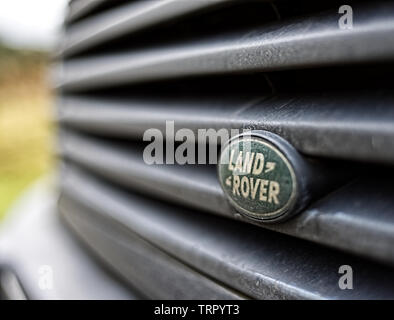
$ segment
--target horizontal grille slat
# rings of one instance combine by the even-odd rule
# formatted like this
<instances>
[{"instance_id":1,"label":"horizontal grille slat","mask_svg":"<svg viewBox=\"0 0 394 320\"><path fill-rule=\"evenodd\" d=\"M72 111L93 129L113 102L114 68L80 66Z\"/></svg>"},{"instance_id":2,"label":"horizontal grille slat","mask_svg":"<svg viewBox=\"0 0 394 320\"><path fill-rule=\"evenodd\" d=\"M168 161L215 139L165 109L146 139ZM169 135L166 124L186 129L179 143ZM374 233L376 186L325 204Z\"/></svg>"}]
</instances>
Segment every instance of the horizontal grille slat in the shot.
<instances>
[{"instance_id":1,"label":"horizontal grille slat","mask_svg":"<svg viewBox=\"0 0 394 320\"><path fill-rule=\"evenodd\" d=\"M394 250L391 244L394 240L394 218L391 213L394 206L394 200L392 196L394 190L391 185L391 177L378 175L374 178L362 176L313 204L301 214L284 224L271 225L255 223L262 227L347 251L394 265ZM99 141L63 133L60 142L63 157L87 168L96 174L112 182L153 197L163 198L177 203L184 204L196 209L204 210L234 219L242 220L250 223L250 219L244 219L230 207L222 191L214 168L201 166L189 166L170 165L149 166L144 163L140 152L133 153L131 148L127 151Z\"/></svg>"},{"instance_id":2,"label":"horizontal grille slat","mask_svg":"<svg viewBox=\"0 0 394 320\"><path fill-rule=\"evenodd\" d=\"M112 220L104 218L90 212L88 208L80 206L65 196L59 199L59 208L63 216L74 231L78 232L94 251L125 278L131 285L140 290L147 296L154 299L228 299L232 300L239 299L245 299L245 297L201 274L162 251L137 235L131 232Z\"/></svg>"},{"instance_id":3,"label":"horizontal grille slat","mask_svg":"<svg viewBox=\"0 0 394 320\"><path fill-rule=\"evenodd\" d=\"M143 161L140 150L134 148L134 152L128 152L110 145L93 140L85 139L79 136L64 131L60 136L60 153L65 157L72 159L100 172L105 176L112 180L121 181L126 185L132 186L153 195L164 198L170 199L175 202L181 202L188 205L204 209L222 213L227 214L232 211L225 201L221 190L217 182L212 185L212 177L216 175L214 167L199 166L197 170L190 170L186 167L178 166L147 166Z\"/></svg>"},{"instance_id":4,"label":"horizontal grille slat","mask_svg":"<svg viewBox=\"0 0 394 320\"><path fill-rule=\"evenodd\" d=\"M60 211L77 236L117 274L151 298L196 298L201 295L214 298L301 299L347 299L394 298L394 247L394 197L394 101L392 77L394 69L394 3L351 0L348 4L353 11L353 26L349 29L340 28L340 0L325 1L309 4L305 1L170 0L134 1L121 0L114 2L76 0L71 2L70 12L65 24L63 41L54 74L55 86L58 90L57 108L59 171ZM164 139L163 161L166 157L167 130L168 125L194 133L196 141L190 142L196 152L195 161L200 160L201 149L218 152L228 139L215 138L198 141L200 131L228 129L260 131L262 139L267 136L278 147L295 171L295 184L288 179L282 184L282 172L275 171L273 181L280 186L281 197L290 183L293 199L304 201L302 206L288 206L289 220L278 223L257 220L242 208L235 209L229 198L236 193L235 177L229 165L225 176L227 185L232 182L233 190L221 188L215 164L146 164L143 159L144 149L151 141L142 141L148 129L160 130ZM340 265L350 265L354 272L356 290L341 290L338 285ZM242 178L236 180L241 201L252 202L258 197L248 195L257 176L244 179L248 192L242 189ZM169 136L171 147L185 146L187 142ZM258 191L258 182L267 184L270 174L257 178L254 196ZM197 288L186 293L184 286ZM260 185L260 201L264 201L263 192ZM149 273L154 273L157 279L150 279Z\"/></svg>"},{"instance_id":5,"label":"horizontal grille slat","mask_svg":"<svg viewBox=\"0 0 394 320\"><path fill-rule=\"evenodd\" d=\"M147 98L121 100L100 98L67 97L59 100L58 115L59 122L88 132L111 136L126 137L136 140L141 140L145 131L154 127L165 133L166 121L174 121L175 129L187 128L197 133L199 129L251 129L271 131L283 137L301 152L310 156L334 158L392 164L394 160L394 97L388 93L350 94L334 94L279 97L241 98L219 97L207 99L194 97L187 99L158 99L154 100Z\"/></svg>"},{"instance_id":6,"label":"horizontal grille slat","mask_svg":"<svg viewBox=\"0 0 394 320\"><path fill-rule=\"evenodd\" d=\"M66 17L66 22L69 23L81 17L90 12L99 6L107 0L75 0L70 2L67 18Z\"/></svg>"},{"instance_id":7,"label":"horizontal grille slat","mask_svg":"<svg viewBox=\"0 0 394 320\"><path fill-rule=\"evenodd\" d=\"M170 20L204 9L222 4L234 0L200 0L196 1L174 0L159 1L151 0L149 1L138 1L110 10L74 25L70 27L64 40L63 55L73 54L125 34L129 34L164 21Z\"/></svg>"},{"instance_id":8,"label":"horizontal grille slat","mask_svg":"<svg viewBox=\"0 0 394 320\"><path fill-rule=\"evenodd\" d=\"M390 285L394 275L392 271L383 267L379 267L327 249L320 248L302 241L292 239L245 225L207 215L196 214L191 211L179 209L128 193L124 194L74 168L63 172L62 187L64 195L100 214L112 219L169 254L175 256L204 273L251 297L269 299L276 298L367 298L373 296L383 298L393 297L394 292ZM356 290L341 290L338 286L338 266L345 262L355 269L362 280Z\"/></svg>"},{"instance_id":9,"label":"horizontal grille slat","mask_svg":"<svg viewBox=\"0 0 394 320\"><path fill-rule=\"evenodd\" d=\"M182 45L142 50L135 52L113 54L97 57L82 58L66 61L56 71L57 86L62 89L76 91L111 86L128 83L128 84L190 76L245 72L268 71L331 65L381 61L392 61L394 57L394 41L389 41L394 31L394 4L378 4L360 13L354 29L342 31L338 26L338 14L307 18L287 23L283 22L239 35L229 36Z\"/></svg>"}]
</instances>

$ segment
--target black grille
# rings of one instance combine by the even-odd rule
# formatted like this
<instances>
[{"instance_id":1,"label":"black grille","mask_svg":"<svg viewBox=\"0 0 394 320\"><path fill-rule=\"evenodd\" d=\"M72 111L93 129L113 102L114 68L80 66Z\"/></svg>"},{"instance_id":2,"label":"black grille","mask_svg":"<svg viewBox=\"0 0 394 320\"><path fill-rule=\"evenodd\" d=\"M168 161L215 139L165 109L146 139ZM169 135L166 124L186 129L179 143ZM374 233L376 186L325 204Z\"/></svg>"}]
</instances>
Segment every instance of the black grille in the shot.
<instances>
[{"instance_id":1,"label":"black grille","mask_svg":"<svg viewBox=\"0 0 394 320\"><path fill-rule=\"evenodd\" d=\"M118 1L98 1L76 0L71 2L55 78L58 91L59 154L62 160L60 172L61 194L59 208L69 225L105 262L149 298L210 298L239 299L248 298L271 299L304 298L310 299L394 298L394 288L387 279L394 280L394 196L394 97L393 93L394 49L394 5L386 2L350 1L354 15L354 29L343 30L338 27L340 1L323 1L311 5L305 1L234 1L228 0ZM143 133L151 127L165 131L166 121L174 121L176 129L249 129L270 131L284 138L311 161L349 167L355 173L336 189L313 202L304 212L289 221L278 224L249 223L230 206L221 189L214 165L146 165L143 161ZM356 286L355 290L341 290L338 285L340 265L352 265Z\"/></svg>"}]
</instances>

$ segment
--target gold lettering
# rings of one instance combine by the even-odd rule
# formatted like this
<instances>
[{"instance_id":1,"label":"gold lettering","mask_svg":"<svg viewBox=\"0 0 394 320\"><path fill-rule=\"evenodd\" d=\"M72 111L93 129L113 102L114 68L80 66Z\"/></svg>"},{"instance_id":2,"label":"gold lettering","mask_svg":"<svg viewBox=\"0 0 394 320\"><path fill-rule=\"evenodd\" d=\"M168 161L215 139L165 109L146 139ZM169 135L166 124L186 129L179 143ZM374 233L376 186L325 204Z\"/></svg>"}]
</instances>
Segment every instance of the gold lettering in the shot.
<instances>
[{"instance_id":1,"label":"gold lettering","mask_svg":"<svg viewBox=\"0 0 394 320\"><path fill-rule=\"evenodd\" d=\"M260 187L260 192L259 197L260 201L267 201L267 187L269 183L269 181L267 180L261 180Z\"/></svg>"},{"instance_id":2,"label":"gold lettering","mask_svg":"<svg viewBox=\"0 0 394 320\"><path fill-rule=\"evenodd\" d=\"M246 198L249 196L249 192L250 188L249 185L249 181L247 177L245 176L243 176L241 180L241 192L243 197Z\"/></svg>"},{"instance_id":3,"label":"gold lettering","mask_svg":"<svg viewBox=\"0 0 394 320\"><path fill-rule=\"evenodd\" d=\"M275 181L271 181L269 187L269 197L268 201L270 204L273 200L275 204L279 204L279 202L277 196L278 196L280 191L280 187L279 183Z\"/></svg>"},{"instance_id":4,"label":"gold lettering","mask_svg":"<svg viewBox=\"0 0 394 320\"><path fill-rule=\"evenodd\" d=\"M252 167L253 162L255 154L254 152L246 152L243 168L243 172L249 174L250 174Z\"/></svg>"},{"instance_id":5,"label":"gold lettering","mask_svg":"<svg viewBox=\"0 0 394 320\"><path fill-rule=\"evenodd\" d=\"M251 177L250 179L251 195L251 196L253 200L255 199L259 184L260 184L261 179L257 179L255 184L253 185L254 178Z\"/></svg>"},{"instance_id":6,"label":"gold lettering","mask_svg":"<svg viewBox=\"0 0 394 320\"><path fill-rule=\"evenodd\" d=\"M236 161L235 170L240 173L242 172L243 157L243 153L244 152L240 151Z\"/></svg>"},{"instance_id":7,"label":"gold lettering","mask_svg":"<svg viewBox=\"0 0 394 320\"><path fill-rule=\"evenodd\" d=\"M241 195L240 194L239 190L240 184L240 179L238 175L234 175L233 178L233 194Z\"/></svg>"},{"instance_id":8,"label":"gold lettering","mask_svg":"<svg viewBox=\"0 0 394 320\"><path fill-rule=\"evenodd\" d=\"M251 172L255 175L259 175L263 170L264 166L264 155L261 153L257 153L255 157L254 167L253 168L253 172Z\"/></svg>"}]
</instances>

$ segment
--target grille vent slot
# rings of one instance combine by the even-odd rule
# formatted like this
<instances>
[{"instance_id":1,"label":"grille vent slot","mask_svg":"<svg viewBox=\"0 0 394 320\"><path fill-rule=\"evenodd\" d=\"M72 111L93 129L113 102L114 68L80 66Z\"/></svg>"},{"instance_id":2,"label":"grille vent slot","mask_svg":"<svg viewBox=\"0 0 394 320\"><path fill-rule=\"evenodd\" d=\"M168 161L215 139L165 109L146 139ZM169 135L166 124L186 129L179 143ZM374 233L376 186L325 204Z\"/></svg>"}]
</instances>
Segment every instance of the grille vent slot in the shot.
<instances>
[{"instance_id":1,"label":"grille vent slot","mask_svg":"<svg viewBox=\"0 0 394 320\"><path fill-rule=\"evenodd\" d=\"M61 160L59 209L67 222L102 260L150 298L177 298L182 291L182 283L194 284L198 290L189 297L280 299L292 298L313 299L394 298L394 272L394 197L394 96L393 92L394 50L394 5L388 2L350 1L354 15L354 29L344 31L338 27L338 1L322 1L309 7L305 1L281 1L183 0L127 1L75 0L71 2L54 77L57 90L58 153ZM356 176L314 203L298 216L282 224L250 224L235 212L224 197L213 165L167 165L147 166L142 159L142 134L151 127L164 131L166 120L175 122L175 128L204 129L262 129L281 135L306 157L318 162L346 164L355 168ZM338 267L343 264L352 265L361 284L358 290L340 290L338 286ZM141 264L155 259L163 271L158 291L154 291ZM166 286L166 272L171 285Z\"/></svg>"}]
</instances>

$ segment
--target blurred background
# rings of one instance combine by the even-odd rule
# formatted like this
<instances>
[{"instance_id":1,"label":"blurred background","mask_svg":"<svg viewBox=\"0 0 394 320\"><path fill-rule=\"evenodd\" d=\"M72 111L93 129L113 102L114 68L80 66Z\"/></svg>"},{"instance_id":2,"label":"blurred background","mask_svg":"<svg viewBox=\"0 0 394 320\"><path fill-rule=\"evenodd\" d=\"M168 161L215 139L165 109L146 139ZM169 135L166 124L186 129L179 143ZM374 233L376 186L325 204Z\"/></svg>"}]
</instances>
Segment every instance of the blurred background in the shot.
<instances>
[{"instance_id":1,"label":"blurred background","mask_svg":"<svg viewBox=\"0 0 394 320\"><path fill-rule=\"evenodd\" d=\"M51 169L52 163L52 139L51 131L55 129L52 120L53 97L49 78L52 53L57 44L58 35L61 31L61 25L68 0L0 0L0 7L0 221L4 216L7 210L25 188Z\"/></svg>"}]
</instances>

